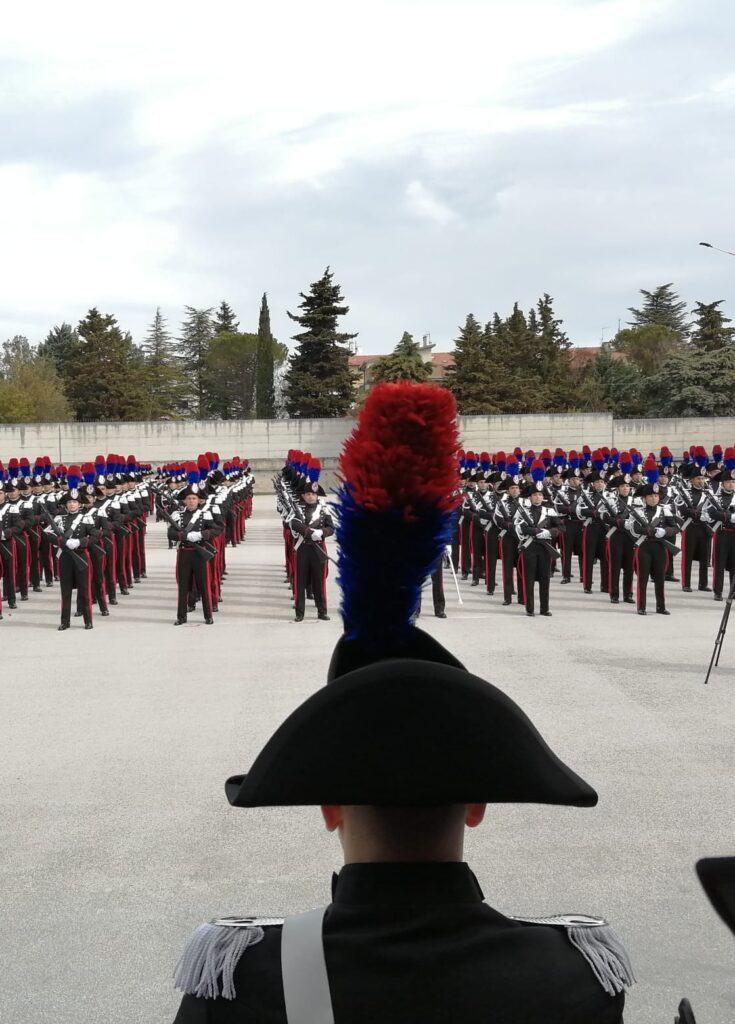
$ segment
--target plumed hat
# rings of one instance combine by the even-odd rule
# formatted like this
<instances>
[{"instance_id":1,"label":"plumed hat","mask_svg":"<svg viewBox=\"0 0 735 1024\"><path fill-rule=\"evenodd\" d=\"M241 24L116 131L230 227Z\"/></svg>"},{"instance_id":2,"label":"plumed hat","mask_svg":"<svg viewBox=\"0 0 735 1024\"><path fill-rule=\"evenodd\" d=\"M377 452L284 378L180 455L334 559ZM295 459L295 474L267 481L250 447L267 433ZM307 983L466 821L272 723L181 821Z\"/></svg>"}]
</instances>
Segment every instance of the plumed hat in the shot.
<instances>
[{"instance_id":1,"label":"plumed hat","mask_svg":"<svg viewBox=\"0 0 735 1024\"><path fill-rule=\"evenodd\" d=\"M351 804L418 806L473 802L526 802L594 806L597 794L553 753L523 711L499 689L467 671L453 655L414 625L421 586L441 557L451 536L457 489L457 429L452 394L431 384L379 384L370 392L342 455L336 515L344 633L333 653L326 686L321 687L288 717L266 744L247 774L234 776L226 782L227 798L236 806Z\"/></svg>"}]
</instances>

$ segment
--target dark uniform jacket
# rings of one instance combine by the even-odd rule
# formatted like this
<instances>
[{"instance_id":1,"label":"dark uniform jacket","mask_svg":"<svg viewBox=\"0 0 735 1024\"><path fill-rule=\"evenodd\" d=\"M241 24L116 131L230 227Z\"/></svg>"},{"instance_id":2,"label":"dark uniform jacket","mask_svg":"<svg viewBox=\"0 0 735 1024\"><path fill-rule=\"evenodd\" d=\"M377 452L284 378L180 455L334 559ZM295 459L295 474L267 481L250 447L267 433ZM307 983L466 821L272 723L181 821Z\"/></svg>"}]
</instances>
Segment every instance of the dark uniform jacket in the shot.
<instances>
[{"instance_id":1,"label":"dark uniform jacket","mask_svg":"<svg viewBox=\"0 0 735 1024\"><path fill-rule=\"evenodd\" d=\"M564 928L513 921L487 905L474 875L464 863L384 864L346 865L333 882L333 901L326 911L323 928L324 946L335 1024L532 1024L620 1024L625 996L606 994L583 955L570 943ZM240 1024L283 1024L286 1020L281 974L279 925L264 926L262 940L244 950L234 974L235 999L184 997L174 1024Z\"/></svg>"}]
</instances>

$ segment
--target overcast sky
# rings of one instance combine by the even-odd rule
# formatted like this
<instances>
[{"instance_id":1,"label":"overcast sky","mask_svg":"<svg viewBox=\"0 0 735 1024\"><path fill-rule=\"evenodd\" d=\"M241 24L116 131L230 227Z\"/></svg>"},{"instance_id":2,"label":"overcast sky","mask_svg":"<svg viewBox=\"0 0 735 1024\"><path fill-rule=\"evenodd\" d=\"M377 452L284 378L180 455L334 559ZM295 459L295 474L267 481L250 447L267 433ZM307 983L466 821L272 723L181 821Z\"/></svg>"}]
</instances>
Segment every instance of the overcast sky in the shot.
<instances>
[{"instance_id":1,"label":"overcast sky","mask_svg":"<svg viewBox=\"0 0 735 1024\"><path fill-rule=\"evenodd\" d=\"M130 0L124 4L37 2L4 10L0 49L0 339L20 333L39 341L53 323L78 321L92 305L113 313L140 342L158 304L176 330L185 304L203 307L229 301L246 329L255 329L261 293L268 291L274 332L283 341L293 332L285 312L330 263L352 309L346 323L364 352L390 351L404 330L430 334L440 350L448 347L468 311L484 319L550 291L574 344L595 344L612 333L641 289L672 280L687 302L725 298L735 318L735 259L696 246L701 239L735 250L735 6L728 0L376 0L368 2L176 3Z\"/></svg>"}]
</instances>

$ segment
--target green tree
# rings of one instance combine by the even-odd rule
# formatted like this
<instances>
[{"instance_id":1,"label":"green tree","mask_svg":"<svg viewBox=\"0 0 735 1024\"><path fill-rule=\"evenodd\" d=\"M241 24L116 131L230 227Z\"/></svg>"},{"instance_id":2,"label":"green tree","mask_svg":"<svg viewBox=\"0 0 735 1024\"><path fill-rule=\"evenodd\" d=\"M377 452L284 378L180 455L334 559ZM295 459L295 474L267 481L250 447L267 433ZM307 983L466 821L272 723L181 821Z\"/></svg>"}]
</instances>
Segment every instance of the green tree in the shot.
<instances>
[{"instance_id":1,"label":"green tree","mask_svg":"<svg viewBox=\"0 0 735 1024\"><path fill-rule=\"evenodd\" d=\"M77 420L113 421L143 419L149 408L146 390L145 359L140 349L135 346L129 333L121 330L115 317L110 314L102 314L94 307L76 327L80 342L69 364L66 391Z\"/></svg>"},{"instance_id":2,"label":"green tree","mask_svg":"<svg viewBox=\"0 0 735 1024\"><path fill-rule=\"evenodd\" d=\"M695 324L691 332L690 342L694 349L704 352L711 352L733 344L734 329L725 325L732 322L719 307L724 301L722 299L708 304L697 302L692 314Z\"/></svg>"},{"instance_id":3,"label":"green tree","mask_svg":"<svg viewBox=\"0 0 735 1024\"><path fill-rule=\"evenodd\" d=\"M286 407L289 416L297 418L341 417L347 414L354 402L354 375L349 366L349 350L345 343L357 335L337 331L338 319L350 310L344 303L339 285L334 283L332 271L328 266L322 278L311 284L309 294L301 293L300 314L288 313L289 318L305 329L293 337L298 347L290 358L284 382Z\"/></svg>"},{"instance_id":4,"label":"green tree","mask_svg":"<svg viewBox=\"0 0 735 1024\"><path fill-rule=\"evenodd\" d=\"M610 411L618 418L634 418L646 415L646 397L644 389L645 378L639 368L633 363L621 358L616 359L614 353L603 347L592 361L574 377L575 407L587 411Z\"/></svg>"},{"instance_id":5,"label":"green tree","mask_svg":"<svg viewBox=\"0 0 735 1024\"><path fill-rule=\"evenodd\" d=\"M658 370L662 362L683 349L682 335L671 328L662 324L651 323L638 327L621 329L610 344L612 350L625 353L629 360L637 366L644 375L650 375Z\"/></svg>"},{"instance_id":6,"label":"green tree","mask_svg":"<svg viewBox=\"0 0 735 1024\"><path fill-rule=\"evenodd\" d=\"M632 314L632 320L628 322L632 327L637 328L652 324L662 326L679 335L682 340L686 338L688 331L686 311L686 304L673 289L673 283L667 283L656 288L652 291L640 289L643 300L640 308L629 307L628 311Z\"/></svg>"},{"instance_id":7,"label":"green tree","mask_svg":"<svg viewBox=\"0 0 735 1024\"><path fill-rule=\"evenodd\" d=\"M207 374L207 357L213 334L212 309L198 309L185 305L186 318L182 324L179 340L179 351L187 395L187 403L190 411L196 419L204 419L208 413Z\"/></svg>"},{"instance_id":8,"label":"green tree","mask_svg":"<svg viewBox=\"0 0 735 1024\"><path fill-rule=\"evenodd\" d=\"M223 300L220 304L214 318L213 325L213 330L215 334L224 333L234 333L238 331L239 325L234 312L227 302Z\"/></svg>"},{"instance_id":9,"label":"green tree","mask_svg":"<svg viewBox=\"0 0 735 1024\"><path fill-rule=\"evenodd\" d=\"M223 332L213 337L207 356L207 388L210 414L219 419L250 419L256 415L257 364L259 336L251 333ZM288 348L271 338L271 351L270 358L273 365L281 365L288 356Z\"/></svg>"},{"instance_id":10,"label":"green tree","mask_svg":"<svg viewBox=\"0 0 735 1024\"><path fill-rule=\"evenodd\" d=\"M702 351L691 350L676 354L668 358L657 373L647 379L648 415L664 417L708 417L732 415L735 390L735 345L712 351Z\"/></svg>"},{"instance_id":11,"label":"green tree","mask_svg":"<svg viewBox=\"0 0 735 1024\"><path fill-rule=\"evenodd\" d=\"M455 343L454 363L447 373L446 385L454 395L458 411L462 415L490 414L501 411L493 402L493 378L489 356L488 336L482 329L473 314L468 314Z\"/></svg>"},{"instance_id":12,"label":"green tree","mask_svg":"<svg viewBox=\"0 0 735 1024\"><path fill-rule=\"evenodd\" d=\"M410 333L404 331L402 336L392 353L376 361L371 368L370 379L373 384L385 382L412 381L418 383L423 383L429 380L432 374L432 364L423 360L419 347Z\"/></svg>"},{"instance_id":13,"label":"green tree","mask_svg":"<svg viewBox=\"0 0 735 1024\"><path fill-rule=\"evenodd\" d=\"M530 312L528 322L529 329L536 335L538 350L538 370L546 392L545 405L547 409L560 411L569 407L572 400L572 384L571 361L569 353L571 343L562 328L563 321L555 316L552 297L548 293L544 293L543 297L538 300L535 311Z\"/></svg>"},{"instance_id":14,"label":"green tree","mask_svg":"<svg viewBox=\"0 0 735 1024\"><path fill-rule=\"evenodd\" d=\"M256 416L260 419L272 419L275 414L275 390L274 379L275 375L274 356L274 340L271 333L269 309L266 292L262 296L257 337L256 400Z\"/></svg>"},{"instance_id":15,"label":"green tree","mask_svg":"<svg viewBox=\"0 0 735 1024\"><path fill-rule=\"evenodd\" d=\"M65 322L55 326L50 330L45 339L38 347L38 355L50 361L55 367L62 380L67 378L69 365L79 344L79 338L76 330L69 324Z\"/></svg>"},{"instance_id":16,"label":"green tree","mask_svg":"<svg viewBox=\"0 0 735 1024\"><path fill-rule=\"evenodd\" d=\"M62 383L51 361L39 356L24 336L17 336L4 344L2 358L0 362L0 422L52 422L67 421L71 419L70 406L65 396Z\"/></svg>"},{"instance_id":17,"label":"green tree","mask_svg":"<svg viewBox=\"0 0 735 1024\"><path fill-rule=\"evenodd\" d=\"M147 418L153 420L170 420L175 418L181 406L184 380L181 366L176 357L166 320L158 307L142 346L145 359L146 393L148 400L148 409Z\"/></svg>"}]
</instances>

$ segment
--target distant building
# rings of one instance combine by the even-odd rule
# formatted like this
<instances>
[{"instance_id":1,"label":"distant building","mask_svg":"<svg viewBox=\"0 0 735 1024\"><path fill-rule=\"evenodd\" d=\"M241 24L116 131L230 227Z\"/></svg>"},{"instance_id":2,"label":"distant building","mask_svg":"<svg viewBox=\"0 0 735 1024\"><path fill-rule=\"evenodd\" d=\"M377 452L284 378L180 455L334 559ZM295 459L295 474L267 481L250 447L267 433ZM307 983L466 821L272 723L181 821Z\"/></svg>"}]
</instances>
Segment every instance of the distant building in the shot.
<instances>
[{"instance_id":1,"label":"distant building","mask_svg":"<svg viewBox=\"0 0 735 1024\"><path fill-rule=\"evenodd\" d=\"M434 344L430 339L430 335L426 334L423 337L419 348L423 361L431 364L431 375L429 379L433 382L441 382L447 375L447 371L454 363L454 352L434 352ZM372 354L368 355L356 354L349 357L349 366L357 373L355 387L359 396L363 397L372 386L371 369L375 362L383 358L385 354Z\"/></svg>"},{"instance_id":2,"label":"distant building","mask_svg":"<svg viewBox=\"0 0 735 1024\"><path fill-rule=\"evenodd\" d=\"M572 370L582 370L603 351L602 347L596 346L585 347L577 346L572 346L568 351L569 353ZM607 348L605 349L612 359L617 361L628 362L628 357L625 353L611 350Z\"/></svg>"}]
</instances>

